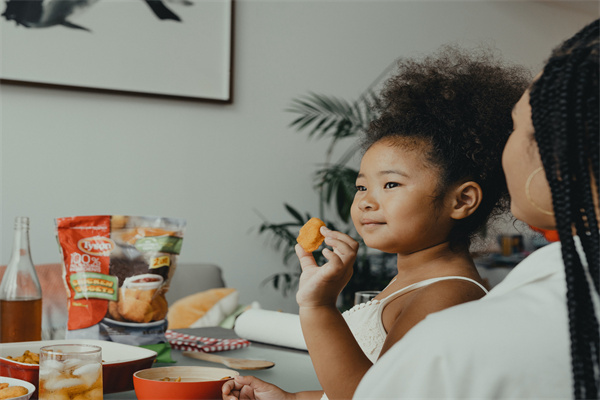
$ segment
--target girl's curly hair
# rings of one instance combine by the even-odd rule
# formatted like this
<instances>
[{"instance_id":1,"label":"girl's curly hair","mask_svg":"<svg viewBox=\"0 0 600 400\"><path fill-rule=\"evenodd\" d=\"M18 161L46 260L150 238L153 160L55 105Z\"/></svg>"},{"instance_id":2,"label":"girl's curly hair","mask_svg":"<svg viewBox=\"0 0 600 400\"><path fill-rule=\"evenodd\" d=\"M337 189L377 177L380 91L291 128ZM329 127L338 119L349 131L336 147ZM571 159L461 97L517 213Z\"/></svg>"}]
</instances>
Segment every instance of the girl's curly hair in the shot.
<instances>
[{"instance_id":1,"label":"girl's curly hair","mask_svg":"<svg viewBox=\"0 0 600 400\"><path fill-rule=\"evenodd\" d=\"M477 182L482 188L483 198L479 207L471 216L457 223L450 235L451 244L469 246L475 234L483 228L491 215L505 211L508 203L508 193L501 163L501 157L504 146L512 130L511 110L531 81L531 73L523 67L508 64L498 59L490 49L467 50L448 44L434 54L421 60L404 58L398 61L398 73L388 80L383 88L377 118L371 122L363 144L365 149L382 139L408 138L426 144L424 150L428 161L440 171L438 194L439 199L451 185L471 180Z\"/></svg>"}]
</instances>

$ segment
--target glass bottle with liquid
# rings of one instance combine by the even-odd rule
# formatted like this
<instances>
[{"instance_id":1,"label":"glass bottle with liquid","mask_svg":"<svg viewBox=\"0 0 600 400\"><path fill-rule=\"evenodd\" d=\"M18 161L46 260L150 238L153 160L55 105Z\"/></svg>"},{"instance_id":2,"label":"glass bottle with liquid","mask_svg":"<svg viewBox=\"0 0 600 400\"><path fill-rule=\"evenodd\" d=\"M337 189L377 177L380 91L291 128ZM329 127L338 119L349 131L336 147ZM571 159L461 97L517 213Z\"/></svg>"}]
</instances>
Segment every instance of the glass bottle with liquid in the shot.
<instances>
[{"instance_id":1,"label":"glass bottle with liquid","mask_svg":"<svg viewBox=\"0 0 600 400\"><path fill-rule=\"evenodd\" d=\"M12 254L6 269L0 285L0 343L41 340L42 316L42 295L40 283L31 257L29 238L29 217L16 217L15 222Z\"/></svg>"}]
</instances>

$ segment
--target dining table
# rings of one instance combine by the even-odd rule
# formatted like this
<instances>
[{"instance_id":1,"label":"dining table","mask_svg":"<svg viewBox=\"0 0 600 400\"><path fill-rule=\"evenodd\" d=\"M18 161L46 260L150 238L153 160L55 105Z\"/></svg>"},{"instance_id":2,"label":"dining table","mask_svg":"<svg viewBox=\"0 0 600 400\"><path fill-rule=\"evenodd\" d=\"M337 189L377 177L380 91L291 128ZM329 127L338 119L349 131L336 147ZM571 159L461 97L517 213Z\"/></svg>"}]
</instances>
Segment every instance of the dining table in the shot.
<instances>
[{"instance_id":1,"label":"dining table","mask_svg":"<svg viewBox=\"0 0 600 400\"><path fill-rule=\"evenodd\" d=\"M273 384L288 392L296 392L306 390L320 390L321 388L307 351L264 343L251 341L248 346L236 349L210 353L227 357L270 361L276 364L268 369L252 370L236 370L242 375L251 375ZM200 366L233 369L224 365L184 356L183 351L176 349L171 349L171 356L173 363L154 362L153 367L182 366ZM239 338L233 329L228 329L220 327L204 327L200 328L179 329L175 332L207 338L232 339ZM109 400L113 399L124 400L136 400L135 390L105 394L104 399Z\"/></svg>"}]
</instances>

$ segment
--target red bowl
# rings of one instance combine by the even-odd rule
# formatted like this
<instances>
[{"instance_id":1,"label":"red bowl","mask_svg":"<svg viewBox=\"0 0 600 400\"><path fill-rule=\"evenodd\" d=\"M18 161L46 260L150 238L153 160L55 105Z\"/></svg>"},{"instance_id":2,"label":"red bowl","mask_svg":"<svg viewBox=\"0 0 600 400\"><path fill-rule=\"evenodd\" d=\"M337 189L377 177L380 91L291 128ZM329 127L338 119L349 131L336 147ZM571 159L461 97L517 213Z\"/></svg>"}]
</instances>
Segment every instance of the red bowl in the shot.
<instances>
[{"instance_id":1,"label":"red bowl","mask_svg":"<svg viewBox=\"0 0 600 400\"><path fill-rule=\"evenodd\" d=\"M133 390L133 374L138 370L151 367L158 353L148 349L112 342L97 340L74 339L72 340L59 340L5 343L0 346L0 375L27 381L34 385L36 389L31 399L36 399L38 393L39 365L22 363L7 359L6 356L18 357L28 350L39 354L40 348L48 345L69 343L76 344L90 344L102 347L103 371L103 390L105 394Z\"/></svg>"},{"instance_id":2,"label":"red bowl","mask_svg":"<svg viewBox=\"0 0 600 400\"><path fill-rule=\"evenodd\" d=\"M222 398L222 387L225 382L231 379L235 376L239 375L238 371L221 368L215 368L196 366L182 366L180 367L162 367L146 369L134 373L133 378L135 392L138 400L168 400L172 399L185 400L209 400ZM163 378L168 378L172 381L164 381ZM173 380L179 378L179 382Z\"/></svg>"}]
</instances>

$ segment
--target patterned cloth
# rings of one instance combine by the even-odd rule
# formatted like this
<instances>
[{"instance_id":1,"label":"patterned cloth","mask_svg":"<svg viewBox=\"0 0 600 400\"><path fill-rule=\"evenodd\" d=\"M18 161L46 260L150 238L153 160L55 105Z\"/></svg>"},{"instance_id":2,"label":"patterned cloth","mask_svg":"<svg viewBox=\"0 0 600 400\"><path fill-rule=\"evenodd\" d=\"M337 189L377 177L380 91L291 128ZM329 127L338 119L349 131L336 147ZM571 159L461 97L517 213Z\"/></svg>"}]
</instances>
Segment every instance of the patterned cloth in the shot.
<instances>
[{"instance_id":1,"label":"patterned cloth","mask_svg":"<svg viewBox=\"0 0 600 400\"><path fill-rule=\"evenodd\" d=\"M174 349L185 351L191 351L206 352L206 353L237 349L246 347L250 345L249 341L245 339L220 339L196 336L182 333L171 330L167 330L165 335L171 346Z\"/></svg>"}]
</instances>

